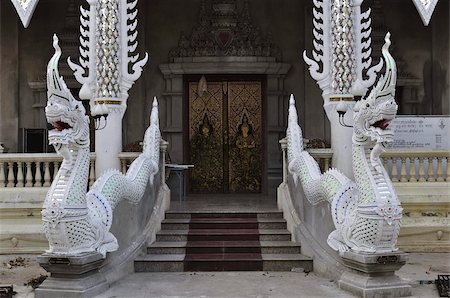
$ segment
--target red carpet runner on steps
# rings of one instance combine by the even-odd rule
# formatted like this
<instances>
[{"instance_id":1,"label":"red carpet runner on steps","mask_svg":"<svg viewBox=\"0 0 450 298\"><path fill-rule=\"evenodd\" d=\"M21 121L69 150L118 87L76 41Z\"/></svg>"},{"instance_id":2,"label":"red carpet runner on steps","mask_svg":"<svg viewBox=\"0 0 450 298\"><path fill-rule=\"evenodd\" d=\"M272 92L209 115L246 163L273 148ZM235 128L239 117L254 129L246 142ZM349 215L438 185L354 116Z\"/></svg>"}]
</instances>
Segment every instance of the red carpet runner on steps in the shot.
<instances>
[{"instance_id":1,"label":"red carpet runner on steps","mask_svg":"<svg viewBox=\"0 0 450 298\"><path fill-rule=\"evenodd\" d=\"M263 270L263 262L261 254L261 248L259 236L257 213L193 213L191 217L186 247L186 254L184 262L184 271L258 271Z\"/></svg>"}]
</instances>

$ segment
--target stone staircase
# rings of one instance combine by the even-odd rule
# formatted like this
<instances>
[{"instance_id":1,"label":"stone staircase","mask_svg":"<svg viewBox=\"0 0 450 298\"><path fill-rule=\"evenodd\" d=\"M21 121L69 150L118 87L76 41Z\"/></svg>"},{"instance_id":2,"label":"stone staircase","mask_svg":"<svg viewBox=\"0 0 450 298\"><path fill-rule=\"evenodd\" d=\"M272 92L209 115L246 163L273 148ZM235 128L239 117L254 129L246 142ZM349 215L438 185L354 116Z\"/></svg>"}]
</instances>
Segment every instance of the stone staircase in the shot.
<instances>
[{"instance_id":1,"label":"stone staircase","mask_svg":"<svg viewBox=\"0 0 450 298\"><path fill-rule=\"evenodd\" d=\"M300 245L291 241L291 234L286 228L286 224L281 212L275 210L267 212L190 212L170 211L166 212L166 218L162 223L161 231L157 233L156 241L147 248L147 253L135 259L134 266L136 272L201 271L289 271L293 268L300 267L307 271L312 271L312 260L300 254Z\"/></svg>"}]
</instances>

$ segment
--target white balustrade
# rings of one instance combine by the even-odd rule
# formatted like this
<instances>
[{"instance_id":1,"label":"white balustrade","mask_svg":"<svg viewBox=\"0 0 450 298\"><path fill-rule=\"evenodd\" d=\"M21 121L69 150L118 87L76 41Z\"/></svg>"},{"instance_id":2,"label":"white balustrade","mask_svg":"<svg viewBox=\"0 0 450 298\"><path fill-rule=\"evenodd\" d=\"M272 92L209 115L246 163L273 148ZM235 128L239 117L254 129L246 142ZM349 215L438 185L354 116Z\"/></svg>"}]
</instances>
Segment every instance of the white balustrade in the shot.
<instances>
[{"instance_id":1,"label":"white balustrade","mask_svg":"<svg viewBox=\"0 0 450 298\"><path fill-rule=\"evenodd\" d=\"M322 173L326 171L330 168L333 154L333 152L331 148L307 148L306 151L315 159L318 164L320 168Z\"/></svg>"},{"instance_id":2,"label":"white balustrade","mask_svg":"<svg viewBox=\"0 0 450 298\"><path fill-rule=\"evenodd\" d=\"M450 174L450 168L447 163L450 157L450 152L446 151L411 151L389 150L382 154L383 163L393 182L439 182L448 181ZM54 153L8 153L4 154L0 154L0 188L27 187L49 187L61 164L62 158ZM332 149L327 148L323 149L306 149L318 163L322 171L326 170L330 167L333 154ZM140 152L123 152L118 155L121 162L121 169L124 174L132 161L139 156ZM93 184L95 180L95 154L91 152L91 167L89 177L89 185Z\"/></svg>"},{"instance_id":3,"label":"white balustrade","mask_svg":"<svg viewBox=\"0 0 450 298\"><path fill-rule=\"evenodd\" d=\"M450 178L450 173L448 163L450 156L450 151L417 151L413 150L409 151L392 150L388 150L382 154L383 163L393 182L439 182L448 181Z\"/></svg>"},{"instance_id":4,"label":"white balustrade","mask_svg":"<svg viewBox=\"0 0 450 298\"><path fill-rule=\"evenodd\" d=\"M318 163L322 173L329 169L331 165L332 160L333 152L331 148L307 148L306 150ZM283 154L283 182L286 183L288 175L287 168L287 141L285 137L278 142L282 145L281 146Z\"/></svg>"},{"instance_id":5,"label":"white balustrade","mask_svg":"<svg viewBox=\"0 0 450 298\"><path fill-rule=\"evenodd\" d=\"M57 173L63 158L55 153L7 153L5 154L0 154L0 188L27 187L32 187L37 188L50 186L54 176ZM95 165L95 154L91 152L91 168L90 181L95 181L95 176L92 172Z\"/></svg>"},{"instance_id":6,"label":"white balustrade","mask_svg":"<svg viewBox=\"0 0 450 298\"><path fill-rule=\"evenodd\" d=\"M121 170L124 174L127 172L128 168L133 161L139 156L141 152L122 152L118 154L121 166Z\"/></svg>"}]
</instances>

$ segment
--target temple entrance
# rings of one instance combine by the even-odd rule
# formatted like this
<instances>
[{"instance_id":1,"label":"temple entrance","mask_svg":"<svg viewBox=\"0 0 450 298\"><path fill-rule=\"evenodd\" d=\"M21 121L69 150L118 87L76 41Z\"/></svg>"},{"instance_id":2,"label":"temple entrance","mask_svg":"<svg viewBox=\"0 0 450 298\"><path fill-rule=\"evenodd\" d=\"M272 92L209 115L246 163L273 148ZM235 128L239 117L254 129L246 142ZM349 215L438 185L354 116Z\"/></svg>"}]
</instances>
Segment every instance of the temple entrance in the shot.
<instances>
[{"instance_id":1,"label":"temple entrance","mask_svg":"<svg viewBox=\"0 0 450 298\"><path fill-rule=\"evenodd\" d=\"M263 80L239 80L227 79L206 81L203 76L200 80L186 82L188 101L188 127L189 135L188 158L190 163L194 165L189 178L189 192L194 193L260 193L262 185L263 155L263 141L262 110Z\"/></svg>"}]
</instances>

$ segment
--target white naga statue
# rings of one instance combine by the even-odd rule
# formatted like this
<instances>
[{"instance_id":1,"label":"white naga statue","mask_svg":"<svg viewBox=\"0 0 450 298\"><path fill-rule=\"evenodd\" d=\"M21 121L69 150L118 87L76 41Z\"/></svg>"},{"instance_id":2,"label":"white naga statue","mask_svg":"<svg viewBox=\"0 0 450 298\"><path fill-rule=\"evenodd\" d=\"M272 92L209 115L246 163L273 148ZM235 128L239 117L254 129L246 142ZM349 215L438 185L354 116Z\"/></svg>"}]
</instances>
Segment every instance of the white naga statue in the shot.
<instances>
[{"instance_id":1,"label":"white naga statue","mask_svg":"<svg viewBox=\"0 0 450 298\"><path fill-rule=\"evenodd\" d=\"M117 251L118 245L116 237L109 232L113 218L113 211L119 202L124 199L132 203L137 203L141 200L148 182L153 183L154 176L159 170L160 135L157 102L155 97L150 118L150 126L145 133L143 151L131 165L126 176L116 170L108 170L95 182L90 191L86 193L88 182L90 160L89 139L89 120L82 103L74 99L58 71L58 63L61 53L57 37L54 35L54 43L55 53L49 62L47 71L48 101L45 111L48 122L53 125L53 130L49 131L49 143L54 146L58 154L63 155L63 162L53 181L44 203L42 215L44 231L49 243L49 248L47 252L60 255L77 255L90 252L100 252L105 258L106 252Z\"/></svg>"},{"instance_id":2,"label":"white naga statue","mask_svg":"<svg viewBox=\"0 0 450 298\"><path fill-rule=\"evenodd\" d=\"M328 237L327 243L335 250L342 252L351 249L358 252L377 253L395 251L402 214L402 209L390 179L379 158L386 144L393 141L393 132L388 127L390 121L395 118L398 108L394 98L396 79L396 64L388 50L390 43L388 32L382 51L385 62L386 70L385 75L380 78L367 97L357 102L354 108L354 119L352 153L352 164L355 180L354 182L334 168L322 174L315 160L303 148L302 133L298 124L297 113L293 96L290 100L288 127L287 131L289 172L293 175L295 183L300 179L306 196L310 203L315 204L324 200L328 201L331 205L332 218L336 229Z\"/></svg>"}]
</instances>

